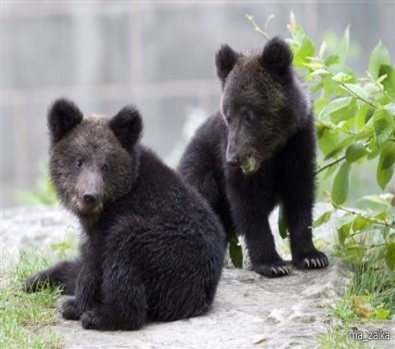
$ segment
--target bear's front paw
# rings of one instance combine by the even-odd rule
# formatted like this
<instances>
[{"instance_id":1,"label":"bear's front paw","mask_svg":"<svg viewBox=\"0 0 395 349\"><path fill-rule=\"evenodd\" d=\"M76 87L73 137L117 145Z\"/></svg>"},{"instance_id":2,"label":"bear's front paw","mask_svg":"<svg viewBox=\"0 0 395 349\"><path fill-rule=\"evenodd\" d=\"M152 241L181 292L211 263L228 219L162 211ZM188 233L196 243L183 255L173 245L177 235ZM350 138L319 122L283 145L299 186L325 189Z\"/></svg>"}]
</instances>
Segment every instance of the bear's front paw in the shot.
<instances>
[{"instance_id":1,"label":"bear's front paw","mask_svg":"<svg viewBox=\"0 0 395 349\"><path fill-rule=\"evenodd\" d=\"M286 264L283 260L279 260L279 261L264 263L254 264L251 269L261 275L271 278L286 276L286 275L290 274L291 270L290 266Z\"/></svg>"},{"instance_id":2,"label":"bear's front paw","mask_svg":"<svg viewBox=\"0 0 395 349\"><path fill-rule=\"evenodd\" d=\"M40 284L39 279L36 274L32 276L30 276L22 285L22 290L27 293L30 293L38 291L40 288ZM44 283L43 284L44 286Z\"/></svg>"},{"instance_id":3,"label":"bear's front paw","mask_svg":"<svg viewBox=\"0 0 395 349\"><path fill-rule=\"evenodd\" d=\"M78 320L80 317L82 313L79 308L75 299L74 297L63 302L60 310L64 319L71 320Z\"/></svg>"},{"instance_id":4,"label":"bear's front paw","mask_svg":"<svg viewBox=\"0 0 395 349\"><path fill-rule=\"evenodd\" d=\"M50 284L48 275L44 273L38 273L33 275L26 279L22 286L22 290L25 292L30 293L40 291L45 288L47 288Z\"/></svg>"},{"instance_id":5,"label":"bear's front paw","mask_svg":"<svg viewBox=\"0 0 395 349\"><path fill-rule=\"evenodd\" d=\"M301 269L318 269L328 267L329 263L327 256L323 253L317 250L313 250L315 251L301 253L296 257L293 258L293 265L298 268Z\"/></svg>"}]
</instances>

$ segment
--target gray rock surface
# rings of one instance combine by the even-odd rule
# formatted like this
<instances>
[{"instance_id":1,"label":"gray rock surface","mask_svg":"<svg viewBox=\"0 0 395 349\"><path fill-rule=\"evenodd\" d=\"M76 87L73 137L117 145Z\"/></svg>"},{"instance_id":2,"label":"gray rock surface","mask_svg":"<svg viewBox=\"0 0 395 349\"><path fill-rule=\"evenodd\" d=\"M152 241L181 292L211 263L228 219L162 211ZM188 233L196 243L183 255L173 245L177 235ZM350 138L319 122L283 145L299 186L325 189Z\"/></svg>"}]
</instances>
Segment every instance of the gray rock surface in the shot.
<instances>
[{"instance_id":1,"label":"gray rock surface","mask_svg":"<svg viewBox=\"0 0 395 349\"><path fill-rule=\"evenodd\" d=\"M348 277L338 262L333 262L328 270L304 272L295 271L287 278L269 280L249 271L236 269L225 269L221 281L213 308L206 316L168 323L153 323L136 332L120 332L100 333L93 331L83 331L77 322L64 321L53 328L64 336L66 348L193 348L288 348L292 347L309 348L318 347L317 336L326 333L327 328L324 322L326 314L325 306L332 301L334 296L344 291Z\"/></svg>"},{"instance_id":2,"label":"gray rock surface","mask_svg":"<svg viewBox=\"0 0 395 349\"><path fill-rule=\"evenodd\" d=\"M168 323L153 323L136 332L100 332L83 330L78 322L66 321L60 318L52 329L63 337L64 347L69 349L104 348L254 348L319 348L318 337L328 331L328 313L327 306L343 294L351 278L351 274L340 261L332 260L328 269L313 271L300 271L294 269L291 275L280 279L267 279L247 270L225 269L218 290L212 310L206 316ZM19 208L2 212L1 236L2 265L6 266L11 262L17 260L20 250L38 249L46 253L50 244L68 240L76 240L78 225L74 218L58 208ZM318 239L327 243L332 239L330 225L317 230ZM317 205L317 215L327 210L327 205ZM279 241L279 249L287 256L287 246ZM275 213L272 219L272 227L276 220Z\"/></svg>"}]
</instances>

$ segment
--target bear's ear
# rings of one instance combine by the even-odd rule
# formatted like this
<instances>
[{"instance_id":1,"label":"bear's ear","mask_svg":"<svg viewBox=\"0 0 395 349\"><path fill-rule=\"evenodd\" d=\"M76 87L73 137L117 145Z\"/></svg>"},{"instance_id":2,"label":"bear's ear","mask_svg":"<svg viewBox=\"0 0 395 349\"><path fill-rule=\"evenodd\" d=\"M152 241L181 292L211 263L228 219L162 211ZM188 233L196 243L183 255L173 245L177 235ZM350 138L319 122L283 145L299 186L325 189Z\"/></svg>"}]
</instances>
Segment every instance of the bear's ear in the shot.
<instances>
[{"instance_id":1,"label":"bear's ear","mask_svg":"<svg viewBox=\"0 0 395 349\"><path fill-rule=\"evenodd\" d=\"M261 64L270 72L274 72L280 75L284 75L288 73L292 63L293 55L291 50L288 44L282 38L278 37L274 37L268 41L264 48L261 58Z\"/></svg>"},{"instance_id":2,"label":"bear's ear","mask_svg":"<svg viewBox=\"0 0 395 349\"><path fill-rule=\"evenodd\" d=\"M58 141L68 132L83 120L83 115L79 109L72 101L63 98L55 101L49 109L47 118L49 131L52 144L56 143Z\"/></svg>"},{"instance_id":3,"label":"bear's ear","mask_svg":"<svg viewBox=\"0 0 395 349\"><path fill-rule=\"evenodd\" d=\"M129 105L121 109L110 121L109 125L112 130L122 145L125 149L130 150L137 142L140 138L142 134L143 124L142 119L139 112L135 106Z\"/></svg>"},{"instance_id":4,"label":"bear's ear","mask_svg":"<svg viewBox=\"0 0 395 349\"><path fill-rule=\"evenodd\" d=\"M228 44L223 44L217 53L215 59L216 69L218 78L220 79L223 86L225 81L225 80L233 68L236 62L241 55L233 50Z\"/></svg>"}]
</instances>

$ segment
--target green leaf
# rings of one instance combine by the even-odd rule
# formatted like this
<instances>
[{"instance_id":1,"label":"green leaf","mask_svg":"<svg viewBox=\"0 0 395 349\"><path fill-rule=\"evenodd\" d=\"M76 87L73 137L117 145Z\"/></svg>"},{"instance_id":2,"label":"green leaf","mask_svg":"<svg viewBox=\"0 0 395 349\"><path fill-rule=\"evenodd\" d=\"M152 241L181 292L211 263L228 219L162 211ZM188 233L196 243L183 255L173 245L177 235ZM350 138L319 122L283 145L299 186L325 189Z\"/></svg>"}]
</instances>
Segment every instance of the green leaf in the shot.
<instances>
[{"instance_id":1,"label":"green leaf","mask_svg":"<svg viewBox=\"0 0 395 349\"><path fill-rule=\"evenodd\" d=\"M386 105L384 107L394 118L395 116L395 103L390 103Z\"/></svg>"},{"instance_id":2,"label":"green leaf","mask_svg":"<svg viewBox=\"0 0 395 349\"><path fill-rule=\"evenodd\" d=\"M391 179L393 174L393 170L395 159L395 142L388 142L384 147L380 155L379 162L377 168L376 178L379 185L383 190Z\"/></svg>"},{"instance_id":3,"label":"green leaf","mask_svg":"<svg viewBox=\"0 0 395 349\"><path fill-rule=\"evenodd\" d=\"M340 42L339 47L339 52L338 50L340 60L341 62L345 62L348 53L349 47L349 30L350 26L348 25L346 29L342 39Z\"/></svg>"},{"instance_id":4,"label":"green leaf","mask_svg":"<svg viewBox=\"0 0 395 349\"><path fill-rule=\"evenodd\" d=\"M391 270L395 268L395 243L389 243L386 245L385 260L387 265Z\"/></svg>"},{"instance_id":5,"label":"green leaf","mask_svg":"<svg viewBox=\"0 0 395 349\"><path fill-rule=\"evenodd\" d=\"M350 163L354 162L358 160L367 154L367 151L365 147L361 141L357 141L348 147L345 154L346 156L346 161Z\"/></svg>"},{"instance_id":6,"label":"green leaf","mask_svg":"<svg viewBox=\"0 0 395 349\"><path fill-rule=\"evenodd\" d=\"M369 95L367 91L359 84L353 84L345 83L343 88L355 96L356 96L361 99L369 101Z\"/></svg>"},{"instance_id":7,"label":"green leaf","mask_svg":"<svg viewBox=\"0 0 395 349\"><path fill-rule=\"evenodd\" d=\"M336 55L330 55L325 61L325 65L329 67L330 66L335 64L339 64L340 61L338 56Z\"/></svg>"},{"instance_id":8,"label":"green leaf","mask_svg":"<svg viewBox=\"0 0 395 349\"><path fill-rule=\"evenodd\" d=\"M383 85L385 91L387 91L389 95L393 98L395 98L395 70L392 66L385 64L381 64L379 70L379 76L387 75L387 77L382 81L382 85Z\"/></svg>"},{"instance_id":9,"label":"green leaf","mask_svg":"<svg viewBox=\"0 0 395 349\"><path fill-rule=\"evenodd\" d=\"M388 215L386 211L384 211L380 212L379 214L377 214L374 216L375 218L376 219L383 222L387 219Z\"/></svg>"},{"instance_id":10,"label":"green leaf","mask_svg":"<svg viewBox=\"0 0 395 349\"><path fill-rule=\"evenodd\" d=\"M326 128L324 129L323 129L319 138L318 139L318 145L323 154L326 155L330 153L332 151L338 146L339 142L339 134L335 131Z\"/></svg>"},{"instance_id":11,"label":"green leaf","mask_svg":"<svg viewBox=\"0 0 395 349\"><path fill-rule=\"evenodd\" d=\"M329 74L328 70L321 68L319 68L315 70L308 75L308 80L310 80L316 76L319 75L327 75Z\"/></svg>"},{"instance_id":12,"label":"green leaf","mask_svg":"<svg viewBox=\"0 0 395 349\"><path fill-rule=\"evenodd\" d=\"M339 243L343 246L346 240L350 235L351 223L347 223L349 224L345 224L339 228L338 227L337 234L338 232Z\"/></svg>"},{"instance_id":13,"label":"green leaf","mask_svg":"<svg viewBox=\"0 0 395 349\"><path fill-rule=\"evenodd\" d=\"M374 48L370 56L368 70L374 79L378 79L379 77L380 66L383 65L390 65L390 56L389 52L382 42L380 40L378 44L375 48Z\"/></svg>"},{"instance_id":14,"label":"green leaf","mask_svg":"<svg viewBox=\"0 0 395 349\"><path fill-rule=\"evenodd\" d=\"M377 146L381 147L388 138L393 133L394 125L394 119L388 111L384 109L378 109L373 116L373 125L374 135Z\"/></svg>"},{"instance_id":15,"label":"green leaf","mask_svg":"<svg viewBox=\"0 0 395 349\"><path fill-rule=\"evenodd\" d=\"M229 253L231 260L233 264L236 268L242 268L243 264L243 258L242 251L237 235L233 232L229 242Z\"/></svg>"},{"instance_id":16,"label":"green leaf","mask_svg":"<svg viewBox=\"0 0 395 349\"><path fill-rule=\"evenodd\" d=\"M331 113L331 119L336 125L337 123L339 127L340 126L340 122L352 119L355 117L357 105L355 97L354 99L353 97L351 103L344 108L338 110ZM346 98L348 97L343 97Z\"/></svg>"},{"instance_id":17,"label":"green leaf","mask_svg":"<svg viewBox=\"0 0 395 349\"><path fill-rule=\"evenodd\" d=\"M320 119L325 117L334 112L344 108L348 106L352 101L354 97L343 97L335 99L328 104L324 108L319 115Z\"/></svg>"},{"instance_id":18,"label":"green leaf","mask_svg":"<svg viewBox=\"0 0 395 349\"><path fill-rule=\"evenodd\" d=\"M327 48L327 43L324 41L323 41L320 47L318 56L322 59L323 59L324 54Z\"/></svg>"},{"instance_id":19,"label":"green leaf","mask_svg":"<svg viewBox=\"0 0 395 349\"><path fill-rule=\"evenodd\" d=\"M373 222L372 221L367 219L360 215L358 215L354 220L352 224L352 230L355 232L359 231L363 229L370 228L373 224Z\"/></svg>"},{"instance_id":20,"label":"green leaf","mask_svg":"<svg viewBox=\"0 0 395 349\"><path fill-rule=\"evenodd\" d=\"M355 124L359 130L363 128L373 115L375 110L373 107L368 104L363 104L359 109L355 117Z\"/></svg>"},{"instance_id":21,"label":"green leaf","mask_svg":"<svg viewBox=\"0 0 395 349\"><path fill-rule=\"evenodd\" d=\"M381 150L382 149L374 146L372 150L369 150L369 152L366 159L371 160L375 158L380 155ZM374 142L374 138L373 140L372 138L371 143ZM372 148L370 144L369 147L370 148Z\"/></svg>"},{"instance_id":22,"label":"green leaf","mask_svg":"<svg viewBox=\"0 0 395 349\"><path fill-rule=\"evenodd\" d=\"M363 88L368 94L368 95L377 100L377 99L381 98L384 94L382 90L384 89L378 84L376 83L366 83Z\"/></svg>"},{"instance_id":23,"label":"green leaf","mask_svg":"<svg viewBox=\"0 0 395 349\"><path fill-rule=\"evenodd\" d=\"M349 213L345 213L345 214L336 219L335 224L336 229L339 229L343 227L344 226L349 225L351 228L352 221L355 219L354 214Z\"/></svg>"},{"instance_id":24,"label":"green leaf","mask_svg":"<svg viewBox=\"0 0 395 349\"><path fill-rule=\"evenodd\" d=\"M332 210L331 210L324 213L313 222L312 227L313 229L318 227L322 225L323 224L327 223L331 217L331 216L334 211Z\"/></svg>"},{"instance_id":25,"label":"green leaf","mask_svg":"<svg viewBox=\"0 0 395 349\"><path fill-rule=\"evenodd\" d=\"M314 44L311 39L305 36L302 41L302 43L300 47L295 51L293 62L296 67L302 67L307 63L310 61L306 58L314 56L314 51L315 49Z\"/></svg>"},{"instance_id":26,"label":"green leaf","mask_svg":"<svg viewBox=\"0 0 395 349\"><path fill-rule=\"evenodd\" d=\"M343 72L339 72L332 76L332 80L343 83L344 82L354 79L352 78L354 77Z\"/></svg>"},{"instance_id":27,"label":"green leaf","mask_svg":"<svg viewBox=\"0 0 395 349\"><path fill-rule=\"evenodd\" d=\"M347 161L341 165L341 166L337 174L336 174L332 188L332 199L335 204L339 205L343 204L346 200L348 195L349 189L349 181L350 165Z\"/></svg>"},{"instance_id":28,"label":"green leaf","mask_svg":"<svg viewBox=\"0 0 395 349\"><path fill-rule=\"evenodd\" d=\"M341 245L345 245L344 244L346 240L350 235L351 227L354 218L353 214L347 213L337 219L336 218L335 224L338 234L339 241Z\"/></svg>"},{"instance_id":29,"label":"green leaf","mask_svg":"<svg viewBox=\"0 0 395 349\"><path fill-rule=\"evenodd\" d=\"M344 257L345 260L353 264L360 264L364 258L366 254L366 247L360 246L353 246L348 249L346 254Z\"/></svg>"},{"instance_id":30,"label":"green leaf","mask_svg":"<svg viewBox=\"0 0 395 349\"><path fill-rule=\"evenodd\" d=\"M278 227L281 238L283 239L287 238L288 234L287 232L288 226L284 212L283 208L280 204L279 210L278 223Z\"/></svg>"},{"instance_id":31,"label":"green leaf","mask_svg":"<svg viewBox=\"0 0 395 349\"><path fill-rule=\"evenodd\" d=\"M324 179L326 179L332 176L336 169L336 166L334 165L332 166L331 166L327 169L325 174L323 178Z\"/></svg>"},{"instance_id":32,"label":"green leaf","mask_svg":"<svg viewBox=\"0 0 395 349\"><path fill-rule=\"evenodd\" d=\"M387 226L383 228L382 227L381 232L382 236L385 241L387 241L388 240L390 235L391 235L391 228L388 226ZM394 232L395 234L395 231Z\"/></svg>"},{"instance_id":33,"label":"green leaf","mask_svg":"<svg viewBox=\"0 0 395 349\"><path fill-rule=\"evenodd\" d=\"M356 139L359 140L371 137L373 134L374 133L373 128L373 118L370 118L369 120L364 127L360 130L356 136Z\"/></svg>"},{"instance_id":34,"label":"green leaf","mask_svg":"<svg viewBox=\"0 0 395 349\"><path fill-rule=\"evenodd\" d=\"M377 320L387 320L389 319L390 311L382 308L379 308L374 310L374 314L373 318Z\"/></svg>"},{"instance_id":35,"label":"green leaf","mask_svg":"<svg viewBox=\"0 0 395 349\"><path fill-rule=\"evenodd\" d=\"M339 153L345 148L346 148L354 141L354 137L352 136L346 138L345 139L336 145L337 146L325 155L324 160L327 160L334 157Z\"/></svg>"}]
</instances>

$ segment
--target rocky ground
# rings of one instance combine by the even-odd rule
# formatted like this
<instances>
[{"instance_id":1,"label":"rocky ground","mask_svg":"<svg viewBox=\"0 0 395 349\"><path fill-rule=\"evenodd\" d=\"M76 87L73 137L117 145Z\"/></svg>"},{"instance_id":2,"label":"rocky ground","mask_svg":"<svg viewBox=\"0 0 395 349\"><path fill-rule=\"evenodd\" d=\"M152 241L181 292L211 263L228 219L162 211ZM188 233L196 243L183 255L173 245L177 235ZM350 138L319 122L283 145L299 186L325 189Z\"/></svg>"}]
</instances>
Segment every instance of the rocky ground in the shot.
<instances>
[{"instance_id":1,"label":"rocky ground","mask_svg":"<svg viewBox=\"0 0 395 349\"><path fill-rule=\"evenodd\" d=\"M83 330L77 322L62 320L60 316L58 322L52 329L63 336L65 348L166 348L258 348L319 348L318 337L327 333L330 320L328 306L342 295L351 279L351 275L344 264L339 261L331 259L329 269L313 271L303 271L294 270L290 276L278 279L267 279L247 270L231 269L224 270L212 311L205 316L171 323L153 323L136 332L100 332ZM47 253L49 245L66 240L76 240L78 225L73 218L59 208L20 208L2 211L1 252L3 268L18 259L19 251L35 249ZM332 234L333 228L330 223L315 231L319 243L327 249L333 242ZM386 330L392 331L392 340L388 342L375 342L376 347L394 348L395 333L393 324L386 324ZM379 324L365 324L366 331L382 329ZM283 243L279 242L279 249L286 255L288 250ZM316 215L328 208L318 204ZM272 218L272 227L277 220L275 213Z\"/></svg>"}]
</instances>

